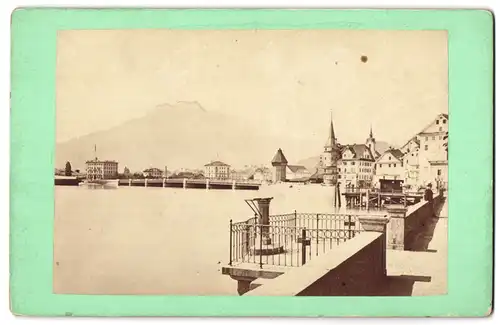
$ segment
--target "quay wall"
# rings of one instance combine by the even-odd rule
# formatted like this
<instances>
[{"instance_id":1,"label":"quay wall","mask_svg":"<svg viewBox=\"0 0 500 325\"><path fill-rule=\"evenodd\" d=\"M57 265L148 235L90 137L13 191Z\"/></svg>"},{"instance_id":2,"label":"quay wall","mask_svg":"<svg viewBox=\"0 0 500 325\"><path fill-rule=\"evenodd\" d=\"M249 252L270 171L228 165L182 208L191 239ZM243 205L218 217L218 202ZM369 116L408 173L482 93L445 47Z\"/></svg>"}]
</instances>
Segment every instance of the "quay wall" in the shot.
<instances>
[{"instance_id":1,"label":"quay wall","mask_svg":"<svg viewBox=\"0 0 500 325\"><path fill-rule=\"evenodd\" d=\"M275 279L262 281L256 280L252 286L253 290L247 292L244 296L359 296L374 295L386 278L386 244L385 233L371 232L362 232L343 244L333 248L329 252L310 261L301 267L293 268Z\"/></svg>"},{"instance_id":2,"label":"quay wall","mask_svg":"<svg viewBox=\"0 0 500 325\"><path fill-rule=\"evenodd\" d=\"M431 201L422 201L407 208L408 209L394 205L388 208L390 220L387 231L387 246L389 249L404 250L411 250L411 245L415 240L425 229L429 221L436 216L437 211L444 199L443 193L436 193Z\"/></svg>"}]
</instances>

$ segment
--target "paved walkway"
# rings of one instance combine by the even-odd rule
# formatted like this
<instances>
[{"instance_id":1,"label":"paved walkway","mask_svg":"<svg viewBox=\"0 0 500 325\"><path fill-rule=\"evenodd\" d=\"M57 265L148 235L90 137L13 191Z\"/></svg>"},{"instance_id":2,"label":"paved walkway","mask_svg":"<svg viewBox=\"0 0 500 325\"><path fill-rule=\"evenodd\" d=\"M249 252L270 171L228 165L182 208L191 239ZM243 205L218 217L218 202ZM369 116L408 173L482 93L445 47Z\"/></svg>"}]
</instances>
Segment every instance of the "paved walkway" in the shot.
<instances>
[{"instance_id":1,"label":"paved walkway","mask_svg":"<svg viewBox=\"0 0 500 325\"><path fill-rule=\"evenodd\" d=\"M447 272L448 250L447 244L448 234L448 205L446 200L437 212L437 217L429 219L426 229L421 235L413 244L414 251L403 251L387 250L387 256L388 284L383 291L383 295L405 296L442 295L447 294Z\"/></svg>"}]
</instances>

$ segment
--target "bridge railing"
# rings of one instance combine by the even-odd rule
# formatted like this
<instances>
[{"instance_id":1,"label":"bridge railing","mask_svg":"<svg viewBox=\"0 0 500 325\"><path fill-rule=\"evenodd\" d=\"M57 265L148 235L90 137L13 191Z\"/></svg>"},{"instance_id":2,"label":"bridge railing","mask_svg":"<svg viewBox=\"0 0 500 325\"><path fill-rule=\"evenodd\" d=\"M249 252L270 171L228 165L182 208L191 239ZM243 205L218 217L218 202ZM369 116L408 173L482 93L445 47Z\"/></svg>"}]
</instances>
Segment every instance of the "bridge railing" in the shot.
<instances>
[{"instance_id":1,"label":"bridge railing","mask_svg":"<svg viewBox=\"0 0 500 325\"><path fill-rule=\"evenodd\" d=\"M313 257L321 255L352 238L363 230L358 220L358 215L314 213L301 213L293 212L293 213L270 216L269 226L259 223L257 216L244 221L234 223L230 221L229 265L244 263L258 264L262 269L262 265L291 266L301 266Z\"/></svg>"}]
</instances>

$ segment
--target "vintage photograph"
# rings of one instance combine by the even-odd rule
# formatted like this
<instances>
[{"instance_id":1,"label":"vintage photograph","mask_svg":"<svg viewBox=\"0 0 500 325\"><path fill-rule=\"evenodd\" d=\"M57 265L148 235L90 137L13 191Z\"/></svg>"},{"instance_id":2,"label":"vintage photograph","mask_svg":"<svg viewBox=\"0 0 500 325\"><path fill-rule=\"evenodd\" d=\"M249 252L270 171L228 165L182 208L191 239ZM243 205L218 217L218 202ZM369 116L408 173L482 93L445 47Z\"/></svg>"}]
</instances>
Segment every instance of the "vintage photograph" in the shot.
<instances>
[{"instance_id":1,"label":"vintage photograph","mask_svg":"<svg viewBox=\"0 0 500 325\"><path fill-rule=\"evenodd\" d=\"M447 294L448 226L448 38L447 31L359 30L191 30L141 29L137 30L66 30L58 32L56 74L56 142L54 164L55 201L53 271L53 291L57 294L107 295L355 296L426 296Z\"/></svg>"}]
</instances>

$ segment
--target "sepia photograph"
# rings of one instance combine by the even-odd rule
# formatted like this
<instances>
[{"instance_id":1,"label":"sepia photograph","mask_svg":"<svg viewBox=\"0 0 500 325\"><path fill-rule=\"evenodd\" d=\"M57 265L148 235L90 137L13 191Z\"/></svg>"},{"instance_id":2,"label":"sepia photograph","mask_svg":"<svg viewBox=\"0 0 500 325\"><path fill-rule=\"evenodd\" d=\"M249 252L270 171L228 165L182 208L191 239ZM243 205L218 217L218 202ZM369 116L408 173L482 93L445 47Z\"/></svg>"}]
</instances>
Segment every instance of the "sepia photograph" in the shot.
<instances>
[{"instance_id":1,"label":"sepia photograph","mask_svg":"<svg viewBox=\"0 0 500 325\"><path fill-rule=\"evenodd\" d=\"M112 29L108 30L59 30L57 35L56 82L56 139L54 165L55 203L53 261L53 290L54 294L105 295L274 296L435 296L448 294L448 34L446 30L349 30L333 29L247 30Z\"/></svg>"}]
</instances>

